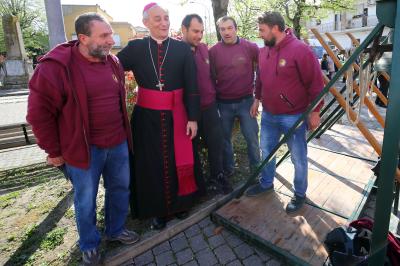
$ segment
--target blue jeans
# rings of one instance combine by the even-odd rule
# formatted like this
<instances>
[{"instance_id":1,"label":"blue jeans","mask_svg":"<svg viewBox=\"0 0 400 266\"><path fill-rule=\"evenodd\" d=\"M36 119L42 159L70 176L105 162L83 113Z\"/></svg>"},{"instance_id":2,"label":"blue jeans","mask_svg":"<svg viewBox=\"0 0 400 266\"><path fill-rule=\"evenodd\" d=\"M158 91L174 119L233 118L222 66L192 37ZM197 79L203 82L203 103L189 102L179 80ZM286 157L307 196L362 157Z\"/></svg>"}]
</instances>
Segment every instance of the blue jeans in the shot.
<instances>
[{"instance_id":1,"label":"blue jeans","mask_svg":"<svg viewBox=\"0 0 400 266\"><path fill-rule=\"evenodd\" d=\"M66 164L66 170L72 182L74 190L74 202L76 222L79 235L79 245L81 250L85 251L97 248L100 243L100 234L96 226L96 200L100 177L101 174L104 180L105 194L105 235L112 237L119 235L123 230L128 211L130 190L129 189L130 176L129 165L129 158L127 141L111 148L100 148L92 145L90 148L91 158L89 169L82 169Z\"/></svg>"},{"instance_id":2,"label":"blue jeans","mask_svg":"<svg viewBox=\"0 0 400 266\"><path fill-rule=\"evenodd\" d=\"M307 146L306 137L307 125L305 121L296 129L294 135L288 139L287 144L291 154L291 160L295 169L294 184L295 194L301 197L305 197L308 183L307 181L308 171ZM300 118L302 114L290 115L282 114L284 115L274 115L265 111L262 112L261 127L261 135L260 140L262 155L264 160L278 143L282 135L288 132L295 122ZM260 179L260 184L265 188L270 187L273 183L276 171L276 162L275 157L262 169L262 175Z\"/></svg>"},{"instance_id":3,"label":"blue jeans","mask_svg":"<svg viewBox=\"0 0 400 266\"><path fill-rule=\"evenodd\" d=\"M230 103L218 102L218 108L220 112L223 130L223 163L224 171L231 172L234 170L234 154L231 140L232 136L232 133L235 117L239 117L241 131L246 141L247 145L248 159L249 159L250 167L254 167L258 165L260 161L260 153L258 135L259 127L256 118L250 117L250 109L253 103L253 98L246 98L236 103Z\"/></svg>"}]
</instances>

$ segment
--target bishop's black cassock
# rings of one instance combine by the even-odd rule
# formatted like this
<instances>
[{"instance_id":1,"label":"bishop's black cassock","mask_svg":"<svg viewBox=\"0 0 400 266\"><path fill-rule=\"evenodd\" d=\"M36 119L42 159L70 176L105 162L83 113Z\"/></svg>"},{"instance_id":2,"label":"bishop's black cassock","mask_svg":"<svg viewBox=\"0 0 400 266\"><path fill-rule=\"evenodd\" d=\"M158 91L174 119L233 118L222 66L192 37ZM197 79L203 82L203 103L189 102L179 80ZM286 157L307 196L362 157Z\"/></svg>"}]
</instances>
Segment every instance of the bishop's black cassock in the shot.
<instances>
[{"instance_id":1,"label":"bishop's black cassock","mask_svg":"<svg viewBox=\"0 0 400 266\"><path fill-rule=\"evenodd\" d=\"M132 113L131 124L133 136L134 155L131 165L131 207L133 216L138 218L163 217L189 209L197 195L205 191L199 162L196 151L194 169L198 191L190 195L184 196L178 196L178 182L175 164L172 111L161 111L144 108L136 105ZM170 38L159 44L149 36L144 38L133 40L124 48L117 55L126 71L132 70L139 87L158 91L158 77L163 85L162 91L184 90L184 103L189 121L197 121L200 113L200 103L197 85L195 62L190 48L186 43ZM149 43L153 59L153 63L149 49ZM165 55L165 60L162 64Z\"/></svg>"}]
</instances>

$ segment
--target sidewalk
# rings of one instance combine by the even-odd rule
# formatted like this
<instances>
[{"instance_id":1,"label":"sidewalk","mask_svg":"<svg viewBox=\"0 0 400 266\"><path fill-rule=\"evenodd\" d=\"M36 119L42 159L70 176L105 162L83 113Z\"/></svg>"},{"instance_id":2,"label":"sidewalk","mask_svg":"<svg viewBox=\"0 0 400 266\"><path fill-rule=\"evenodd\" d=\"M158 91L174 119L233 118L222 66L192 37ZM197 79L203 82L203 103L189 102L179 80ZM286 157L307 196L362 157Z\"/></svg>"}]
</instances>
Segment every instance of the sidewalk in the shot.
<instances>
[{"instance_id":1,"label":"sidewalk","mask_svg":"<svg viewBox=\"0 0 400 266\"><path fill-rule=\"evenodd\" d=\"M43 162L45 162L47 154L36 145L30 145L26 146L0 150L0 171L11 169Z\"/></svg>"},{"instance_id":2,"label":"sidewalk","mask_svg":"<svg viewBox=\"0 0 400 266\"><path fill-rule=\"evenodd\" d=\"M0 88L0 97L18 96L24 95L28 95L29 91L27 88L15 89L4 89Z\"/></svg>"},{"instance_id":3,"label":"sidewalk","mask_svg":"<svg viewBox=\"0 0 400 266\"><path fill-rule=\"evenodd\" d=\"M124 263L123 265L133 265L137 266L148 265L202 265L206 266L217 265L223 265L234 266L238 265L253 266L265 265L272 266L284 265L276 259L251 245L248 244L229 231L225 230L218 234L215 234L218 230L215 225L208 217L197 224L194 225L165 242L142 254Z\"/></svg>"}]
</instances>

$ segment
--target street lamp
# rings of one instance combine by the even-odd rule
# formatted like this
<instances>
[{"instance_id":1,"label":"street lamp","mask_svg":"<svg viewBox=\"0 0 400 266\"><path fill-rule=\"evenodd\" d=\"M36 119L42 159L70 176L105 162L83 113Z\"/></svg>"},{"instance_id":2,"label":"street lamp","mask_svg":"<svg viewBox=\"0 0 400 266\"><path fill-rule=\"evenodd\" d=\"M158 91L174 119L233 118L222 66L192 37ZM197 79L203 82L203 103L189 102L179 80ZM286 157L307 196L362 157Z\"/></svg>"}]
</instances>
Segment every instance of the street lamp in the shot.
<instances>
[{"instance_id":1,"label":"street lamp","mask_svg":"<svg viewBox=\"0 0 400 266\"><path fill-rule=\"evenodd\" d=\"M203 2L199 2L195 0L191 0L187 3L192 4L198 4L202 6L205 10L207 14L204 15L205 19L204 23L206 35L206 43L209 44L210 44L211 31L210 30L211 26L210 19L211 19L209 7L205 4ZM208 14L208 17L207 16ZM208 19L208 22L207 20Z\"/></svg>"}]
</instances>

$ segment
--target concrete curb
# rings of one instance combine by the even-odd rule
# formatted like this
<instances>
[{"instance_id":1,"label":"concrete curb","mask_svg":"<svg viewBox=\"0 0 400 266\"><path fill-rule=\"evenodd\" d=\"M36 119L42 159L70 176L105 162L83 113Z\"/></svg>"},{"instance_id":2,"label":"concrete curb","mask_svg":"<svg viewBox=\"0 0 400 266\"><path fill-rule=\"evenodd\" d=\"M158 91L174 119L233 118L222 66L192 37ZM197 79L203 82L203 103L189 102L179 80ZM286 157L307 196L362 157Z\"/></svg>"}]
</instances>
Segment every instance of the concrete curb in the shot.
<instances>
[{"instance_id":1,"label":"concrete curb","mask_svg":"<svg viewBox=\"0 0 400 266\"><path fill-rule=\"evenodd\" d=\"M24 96L29 94L29 90L27 89L14 90L0 89L0 97L4 97L19 96Z\"/></svg>"},{"instance_id":2,"label":"concrete curb","mask_svg":"<svg viewBox=\"0 0 400 266\"><path fill-rule=\"evenodd\" d=\"M104 265L111 266L120 265L128 260L133 258L143 253L161 243L169 239L193 225L199 222L205 218L218 208L223 204L224 204L226 199L230 195L227 195L217 199L213 202L189 216L189 217L173 225L166 228L155 235L136 244L131 246L127 246L115 252L110 252L110 254L106 254L104 261Z\"/></svg>"}]
</instances>

